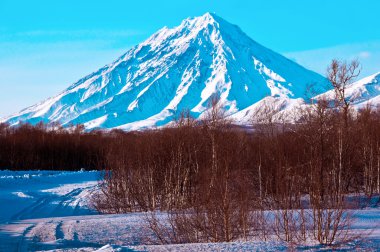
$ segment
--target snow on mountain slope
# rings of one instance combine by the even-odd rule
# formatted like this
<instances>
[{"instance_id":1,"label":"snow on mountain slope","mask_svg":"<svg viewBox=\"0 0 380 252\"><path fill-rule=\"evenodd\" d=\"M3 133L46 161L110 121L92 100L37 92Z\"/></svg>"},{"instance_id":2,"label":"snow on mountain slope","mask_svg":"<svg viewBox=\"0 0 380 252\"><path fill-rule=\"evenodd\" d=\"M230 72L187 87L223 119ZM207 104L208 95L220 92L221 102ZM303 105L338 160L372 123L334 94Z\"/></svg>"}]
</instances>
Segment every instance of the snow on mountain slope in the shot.
<instances>
[{"instance_id":1,"label":"snow on mountain slope","mask_svg":"<svg viewBox=\"0 0 380 252\"><path fill-rule=\"evenodd\" d=\"M274 122L293 122L299 119L299 109L305 106L308 106L303 98L292 99L285 97L278 97L268 96L254 104L230 116L231 119L238 124L243 125L251 125L252 123L263 122L260 120L267 120L270 116Z\"/></svg>"},{"instance_id":2,"label":"snow on mountain slope","mask_svg":"<svg viewBox=\"0 0 380 252\"><path fill-rule=\"evenodd\" d=\"M58 95L21 111L2 120L14 125L24 121L33 124L40 122L59 122L65 126L73 124L84 124L87 129L102 128L118 128L129 130L166 125L183 109L190 109L194 117L199 117L205 112L211 96L217 93L230 115L242 119L242 112L270 95L275 101L279 100L291 104L305 96L309 86L319 87L318 93L325 92L326 79L255 42L236 26L231 24L214 14L207 13L200 17L186 19L177 27L171 29L164 27L144 42L132 48L117 60L80 80Z\"/></svg>"},{"instance_id":3,"label":"snow on mountain slope","mask_svg":"<svg viewBox=\"0 0 380 252\"><path fill-rule=\"evenodd\" d=\"M261 117L268 118L269 114L275 122L294 122L298 120L300 116L300 111L311 106L305 100L304 98L292 99L285 97L276 97L268 96L256 103L232 115L231 118L236 122L243 125L259 121ZM380 107L380 72L367 77L366 77L347 86L346 93L347 98L351 103L354 109L358 110L369 105L375 108ZM312 97L312 99L318 99L322 98L332 101L335 99L335 92L331 89L324 93Z\"/></svg>"},{"instance_id":4,"label":"snow on mountain slope","mask_svg":"<svg viewBox=\"0 0 380 252\"><path fill-rule=\"evenodd\" d=\"M380 72L372 75L364 78L349 85L346 90L346 97L352 104L355 108L359 109L369 104L373 106L377 106L380 105ZM335 95L334 90L330 90L318 96L320 97L324 97L330 100L334 99Z\"/></svg>"}]
</instances>

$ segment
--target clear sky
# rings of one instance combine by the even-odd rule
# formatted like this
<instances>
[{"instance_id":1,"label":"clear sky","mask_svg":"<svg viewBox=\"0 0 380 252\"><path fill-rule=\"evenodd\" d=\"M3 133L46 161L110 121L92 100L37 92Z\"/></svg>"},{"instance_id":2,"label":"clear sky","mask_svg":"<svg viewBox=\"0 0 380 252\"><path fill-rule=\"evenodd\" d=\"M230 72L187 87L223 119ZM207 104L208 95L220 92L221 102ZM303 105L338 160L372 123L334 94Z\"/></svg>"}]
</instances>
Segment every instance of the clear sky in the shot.
<instances>
[{"instance_id":1,"label":"clear sky","mask_svg":"<svg viewBox=\"0 0 380 252\"><path fill-rule=\"evenodd\" d=\"M362 62L363 68L362 77L380 71L380 20L379 16L380 0L156 0L32 0L0 0L0 118L58 93L82 77L111 62L134 45L141 42L163 26L174 27L187 17L199 16L207 12L213 12L230 22L238 25L252 38L265 46L294 60L310 69L324 74L327 65L332 58L349 59L357 58Z\"/></svg>"}]
</instances>

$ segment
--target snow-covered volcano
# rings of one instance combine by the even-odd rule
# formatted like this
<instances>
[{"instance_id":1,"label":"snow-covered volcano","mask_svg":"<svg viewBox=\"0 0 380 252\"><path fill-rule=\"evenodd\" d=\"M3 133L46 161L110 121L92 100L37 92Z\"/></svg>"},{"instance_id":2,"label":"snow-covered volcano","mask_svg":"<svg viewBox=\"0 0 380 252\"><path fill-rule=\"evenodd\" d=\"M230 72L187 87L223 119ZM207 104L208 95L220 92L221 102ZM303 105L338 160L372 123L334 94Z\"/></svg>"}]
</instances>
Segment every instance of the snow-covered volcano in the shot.
<instances>
[{"instance_id":1,"label":"snow-covered volcano","mask_svg":"<svg viewBox=\"0 0 380 252\"><path fill-rule=\"evenodd\" d=\"M290 60L257 43L250 38L238 27L213 14L207 13L200 17L186 19L177 27L171 29L164 27L144 42L132 48L114 62L83 78L58 95L26 109L2 120L16 126L20 121L35 124L39 122L59 122L65 126L73 124L84 124L87 129L100 128L119 128L129 130L166 125L182 110L189 109L195 117L200 117L206 111L211 95L218 94L230 115L246 116L238 112L248 109L266 97L272 97L276 100L286 101L290 104L305 96L310 85L319 93L326 91L326 79L314 72L310 71Z\"/></svg>"}]
</instances>

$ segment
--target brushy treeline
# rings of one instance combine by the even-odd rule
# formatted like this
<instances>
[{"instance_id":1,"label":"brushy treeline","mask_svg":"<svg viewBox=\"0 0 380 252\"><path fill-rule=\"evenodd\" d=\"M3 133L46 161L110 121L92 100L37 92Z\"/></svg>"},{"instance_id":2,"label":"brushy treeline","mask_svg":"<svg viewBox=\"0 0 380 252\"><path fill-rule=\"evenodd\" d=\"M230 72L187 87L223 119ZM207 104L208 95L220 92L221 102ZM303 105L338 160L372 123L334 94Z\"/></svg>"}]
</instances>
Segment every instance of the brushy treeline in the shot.
<instances>
[{"instance_id":1,"label":"brushy treeline","mask_svg":"<svg viewBox=\"0 0 380 252\"><path fill-rule=\"evenodd\" d=\"M6 124L0 124L0 169L21 170L63 170L96 169L105 169L104 162L105 164L104 154L107 144L102 144L109 138L98 132L85 133L82 126L77 126L71 129L65 129L56 125L52 127L41 123L35 126L27 124L22 124L16 127L10 127Z\"/></svg>"}]
</instances>

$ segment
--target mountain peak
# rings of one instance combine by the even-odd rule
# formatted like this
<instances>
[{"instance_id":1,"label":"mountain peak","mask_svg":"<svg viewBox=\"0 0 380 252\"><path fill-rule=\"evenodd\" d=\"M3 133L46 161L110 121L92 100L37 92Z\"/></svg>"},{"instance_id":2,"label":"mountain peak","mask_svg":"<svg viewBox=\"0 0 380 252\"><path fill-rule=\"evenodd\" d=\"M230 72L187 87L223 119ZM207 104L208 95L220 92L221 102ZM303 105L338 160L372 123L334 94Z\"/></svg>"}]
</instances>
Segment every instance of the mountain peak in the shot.
<instances>
[{"instance_id":1,"label":"mountain peak","mask_svg":"<svg viewBox=\"0 0 380 252\"><path fill-rule=\"evenodd\" d=\"M195 19L199 19L210 22L215 22L216 13L215 15L215 13L207 12L201 16L193 18Z\"/></svg>"},{"instance_id":2,"label":"mountain peak","mask_svg":"<svg viewBox=\"0 0 380 252\"><path fill-rule=\"evenodd\" d=\"M304 97L309 84L325 82L323 77L310 71L255 42L237 27L224 20L213 13L208 12L201 16L184 20L179 26L172 28L165 27L140 44L133 47L116 61L81 79L58 95L4 119L14 126L22 121L34 124L41 122L59 122L65 126L80 124L84 124L87 129L100 128L121 128L127 130L133 130L168 125L183 109L188 109L194 117L201 118L207 110L210 99L215 95L219 96L227 111L231 115L248 108L268 96L295 99Z\"/></svg>"},{"instance_id":3,"label":"mountain peak","mask_svg":"<svg viewBox=\"0 0 380 252\"><path fill-rule=\"evenodd\" d=\"M196 20L197 22L201 22L212 23L217 21L215 20L219 18L218 17L215 13L207 12L206 13L200 16L192 17L185 19L186 20Z\"/></svg>"},{"instance_id":4,"label":"mountain peak","mask_svg":"<svg viewBox=\"0 0 380 252\"><path fill-rule=\"evenodd\" d=\"M207 12L201 16L193 17L188 18L183 21L179 27L185 27L189 29L199 29L207 27L209 25L216 26L217 23L218 25L221 19L215 14L208 12Z\"/></svg>"},{"instance_id":5,"label":"mountain peak","mask_svg":"<svg viewBox=\"0 0 380 252\"><path fill-rule=\"evenodd\" d=\"M200 20L200 22L213 23L220 23L222 21L227 22L222 18L220 17L216 14L211 12L207 12L201 16L193 18Z\"/></svg>"}]
</instances>

